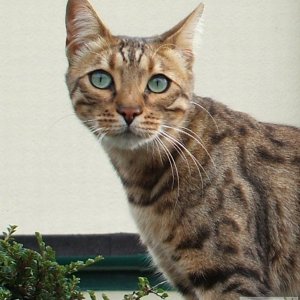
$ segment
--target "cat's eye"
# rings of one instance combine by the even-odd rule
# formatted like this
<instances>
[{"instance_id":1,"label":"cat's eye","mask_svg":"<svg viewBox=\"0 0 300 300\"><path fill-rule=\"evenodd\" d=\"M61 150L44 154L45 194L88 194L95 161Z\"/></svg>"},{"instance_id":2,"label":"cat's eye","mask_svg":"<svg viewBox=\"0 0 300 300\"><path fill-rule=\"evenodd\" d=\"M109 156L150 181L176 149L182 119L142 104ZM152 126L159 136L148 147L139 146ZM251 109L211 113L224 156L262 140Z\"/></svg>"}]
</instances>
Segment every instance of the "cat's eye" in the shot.
<instances>
[{"instance_id":1,"label":"cat's eye","mask_svg":"<svg viewBox=\"0 0 300 300\"><path fill-rule=\"evenodd\" d=\"M107 89L111 87L113 83L113 80L111 75L107 72L103 70L97 70L90 73L89 76L90 81L93 86L99 89Z\"/></svg>"},{"instance_id":2,"label":"cat's eye","mask_svg":"<svg viewBox=\"0 0 300 300\"><path fill-rule=\"evenodd\" d=\"M170 82L169 78L162 74L158 74L153 76L152 76L150 80L148 82L147 87L151 92L156 93L162 93L164 92L169 88Z\"/></svg>"}]
</instances>

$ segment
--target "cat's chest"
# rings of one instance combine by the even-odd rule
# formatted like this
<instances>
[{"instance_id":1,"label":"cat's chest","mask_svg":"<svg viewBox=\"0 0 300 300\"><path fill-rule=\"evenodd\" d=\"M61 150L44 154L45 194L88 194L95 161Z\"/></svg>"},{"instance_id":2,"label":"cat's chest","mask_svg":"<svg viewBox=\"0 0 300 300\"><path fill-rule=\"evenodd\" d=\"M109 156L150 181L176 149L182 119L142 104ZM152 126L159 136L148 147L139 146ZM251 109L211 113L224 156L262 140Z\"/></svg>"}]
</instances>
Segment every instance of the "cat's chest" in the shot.
<instances>
[{"instance_id":1,"label":"cat's chest","mask_svg":"<svg viewBox=\"0 0 300 300\"><path fill-rule=\"evenodd\" d=\"M160 247L165 244L174 226L170 219L165 216L164 217L157 213L154 206L142 207L137 206L133 204L130 205L131 212L141 235L141 239L147 246L151 248L155 248Z\"/></svg>"},{"instance_id":2,"label":"cat's chest","mask_svg":"<svg viewBox=\"0 0 300 300\"><path fill-rule=\"evenodd\" d=\"M174 284L186 278L186 275L182 269L178 264L174 264L174 260L177 257L176 246L173 241L177 239L175 231L177 221L172 218L172 215L162 217L161 215L155 213L154 207L149 207L143 208L132 205L130 205L132 213L138 227L142 242L146 245L149 252L155 265L159 266L168 280Z\"/></svg>"}]
</instances>

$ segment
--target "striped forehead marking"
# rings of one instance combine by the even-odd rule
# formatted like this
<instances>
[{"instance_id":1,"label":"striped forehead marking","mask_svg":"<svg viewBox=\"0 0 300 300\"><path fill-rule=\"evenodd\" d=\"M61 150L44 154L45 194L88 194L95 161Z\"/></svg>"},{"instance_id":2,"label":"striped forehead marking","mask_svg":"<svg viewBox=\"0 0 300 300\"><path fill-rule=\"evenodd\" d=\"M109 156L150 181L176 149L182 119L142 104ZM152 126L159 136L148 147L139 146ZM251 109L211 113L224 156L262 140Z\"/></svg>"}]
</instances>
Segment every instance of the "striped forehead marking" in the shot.
<instances>
[{"instance_id":1,"label":"striped forehead marking","mask_svg":"<svg viewBox=\"0 0 300 300\"><path fill-rule=\"evenodd\" d=\"M123 63L130 64L139 64L141 60L145 50L145 46L143 42L138 41L134 40L122 40L119 47L119 51L122 57L123 61Z\"/></svg>"}]
</instances>

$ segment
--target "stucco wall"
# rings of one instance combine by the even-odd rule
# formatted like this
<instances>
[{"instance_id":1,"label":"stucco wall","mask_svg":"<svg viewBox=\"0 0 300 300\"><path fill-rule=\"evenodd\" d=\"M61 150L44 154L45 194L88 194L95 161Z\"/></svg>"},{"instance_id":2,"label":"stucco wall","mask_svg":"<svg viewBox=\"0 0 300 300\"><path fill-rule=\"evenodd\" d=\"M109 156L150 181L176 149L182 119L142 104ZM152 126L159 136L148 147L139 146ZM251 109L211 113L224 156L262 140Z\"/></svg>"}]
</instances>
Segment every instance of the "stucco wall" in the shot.
<instances>
[{"instance_id":1,"label":"stucco wall","mask_svg":"<svg viewBox=\"0 0 300 300\"><path fill-rule=\"evenodd\" d=\"M65 36L64 19L66 0L25 0L0 0L0 187L0 230L10 224L19 224L19 234L38 232L46 233L81 233L132 232L136 230L127 208L126 200L119 181L101 148L92 136L74 116L64 81L64 75L67 65L64 53ZM195 68L197 93L217 99L236 109L248 112L263 121L300 125L300 2L296 0L229 0L225 1L205 0L204 33ZM115 34L138 35L150 35L163 32L183 18L198 4L199 0L127 0L93 0L92 2L101 14L102 18Z\"/></svg>"}]
</instances>

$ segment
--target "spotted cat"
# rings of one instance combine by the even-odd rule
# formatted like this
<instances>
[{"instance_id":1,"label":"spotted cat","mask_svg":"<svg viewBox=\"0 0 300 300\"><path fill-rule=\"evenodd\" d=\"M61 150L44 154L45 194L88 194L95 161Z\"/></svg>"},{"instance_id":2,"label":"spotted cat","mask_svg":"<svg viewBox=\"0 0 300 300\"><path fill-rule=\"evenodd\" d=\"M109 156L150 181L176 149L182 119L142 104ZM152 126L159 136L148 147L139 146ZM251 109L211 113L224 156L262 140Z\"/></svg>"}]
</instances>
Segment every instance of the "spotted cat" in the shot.
<instances>
[{"instance_id":1,"label":"spotted cat","mask_svg":"<svg viewBox=\"0 0 300 300\"><path fill-rule=\"evenodd\" d=\"M139 38L113 35L99 18L87 0L68 0L66 19L67 35L66 50L69 66L66 77L67 84L76 114L102 144L119 176L127 193L129 205L141 236L156 264L172 284L178 289L185 299L238 299L242 296L300 295L300 130L294 127L262 123L246 114L232 110L220 103L194 94L193 64L194 60L193 43L203 8L202 3L188 16L174 27L161 35Z\"/></svg>"}]
</instances>

